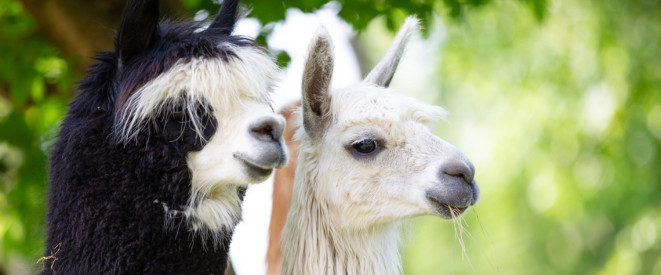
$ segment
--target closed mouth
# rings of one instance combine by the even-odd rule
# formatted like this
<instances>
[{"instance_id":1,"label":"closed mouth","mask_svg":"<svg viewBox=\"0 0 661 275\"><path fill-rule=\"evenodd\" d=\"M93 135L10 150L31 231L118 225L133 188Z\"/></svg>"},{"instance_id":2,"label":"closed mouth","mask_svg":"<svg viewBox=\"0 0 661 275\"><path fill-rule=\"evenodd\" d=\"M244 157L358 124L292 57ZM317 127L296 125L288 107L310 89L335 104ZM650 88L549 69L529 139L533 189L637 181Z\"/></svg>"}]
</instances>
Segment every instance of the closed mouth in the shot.
<instances>
[{"instance_id":1,"label":"closed mouth","mask_svg":"<svg viewBox=\"0 0 661 275\"><path fill-rule=\"evenodd\" d=\"M466 211L467 207L468 206L453 206L446 203L441 202L436 199L432 197L428 196L429 201L435 206L438 215L442 218L447 219L451 219L456 218L460 216Z\"/></svg>"},{"instance_id":2,"label":"closed mouth","mask_svg":"<svg viewBox=\"0 0 661 275\"><path fill-rule=\"evenodd\" d=\"M245 161L243 161L249 171L249 174L259 177L265 177L269 176L272 172L273 169L265 169L254 165L244 160Z\"/></svg>"},{"instance_id":3,"label":"closed mouth","mask_svg":"<svg viewBox=\"0 0 661 275\"><path fill-rule=\"evenodd\" d=\"M252 175L254 177L268 177L272 172L275 167L270 167L261 165L251 159L243 154L239 153L234 153L234 157L242 161L245 165L248 171L248 174Z\"/></svg>"}]
</instances>

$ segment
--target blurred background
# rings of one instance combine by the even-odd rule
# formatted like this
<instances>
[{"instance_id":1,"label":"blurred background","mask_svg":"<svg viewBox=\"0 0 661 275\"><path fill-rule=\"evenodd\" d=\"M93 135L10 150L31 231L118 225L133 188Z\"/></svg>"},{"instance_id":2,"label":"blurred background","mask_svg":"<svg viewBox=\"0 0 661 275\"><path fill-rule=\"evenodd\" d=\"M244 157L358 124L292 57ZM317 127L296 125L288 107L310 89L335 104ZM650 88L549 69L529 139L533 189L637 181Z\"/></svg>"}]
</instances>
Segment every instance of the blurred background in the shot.
<instances>
[{"instance_id":1,"label":"blurred background","mask_svg":"<svg viewBox=\"0 0 661 275\"><path fill-rule=\"evenodd\" d=\"M438 1L352 0L332 4L334 12L354 30L349 37L360 71L365 74L387 49L397 28L410 13L422 18L423 34L412 44L392 86L426 102L444 106L451 115L435 129L437 134L460 148L475 164L483 198L463 218L463 234L454 223L434 217L414 218L402 250L404 274L661 274L661 0L556 0L448 0ZM33 274L40 266L36 261L44 252L48 152L70 100L77 92L74 84L83 76L95 51L112 49L113 30L118 25L125 1L43 0L0 0L0 274ZM277 43L269 37L291 12L313 12L325 6L325 0L260 1L243 0L256 26L254 32L261 44ZM215 14L219 6L208 0L163 0L162 13L175 18L204 17L203 9ZM274 45L270 48L283 68L296 62L282 46Z\"/></svg>"}]
</instances>

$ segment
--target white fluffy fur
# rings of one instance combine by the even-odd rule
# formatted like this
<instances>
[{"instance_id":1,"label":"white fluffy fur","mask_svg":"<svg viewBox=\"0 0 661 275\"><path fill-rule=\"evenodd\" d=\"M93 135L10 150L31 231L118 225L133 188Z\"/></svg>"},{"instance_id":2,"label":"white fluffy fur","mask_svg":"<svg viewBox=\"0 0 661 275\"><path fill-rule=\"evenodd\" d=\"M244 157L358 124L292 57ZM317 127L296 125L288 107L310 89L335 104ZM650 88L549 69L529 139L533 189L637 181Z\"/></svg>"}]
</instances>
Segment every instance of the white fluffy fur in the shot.
<instances>
[{"instance_id":1,"label":"white fluffy fur","mask_svg":"<svg viewBox=\"0 0 661 275\"><path fill-rule=\"evenodd\" d=\"M258 156L263 153L260 144L250 137L250 133L247 128L250 123L264 116L272 116L284 124L284 118L275 115L268 105L255 102L251 102L235 106L234 113L219 114L215 116L223 118L219 121L218 130L201 151L189 153L188 164L192 171L192 194L189 206L197 220L195 227L215 231L225 228L232 228L239 222L241 214L240 200L237 194L237 187L246 187L250 183L260 182L249 178L243 173L244 163L235 158L234 153L240 152L253 156Z\"/></svg>"},{"instance_id":2,"label":"white fluffy fur","mask_svg":"<svg viewBox=\"0 0 661 275\"><path fill-rule=\"evenodd\" d=\"M180 62L158 77L142 87L129 98L119 120L120 141L129 143L150 121L159 115L167 116L175 105L183 106L192 128L202 139L204 126L196 112L196 107L201 103L212 112L218 123L216 132L208 141L201 151L190 152L187 161L192 174L192 185L191 196L187 205L183 205L178 209L166 209L166 218L182 214L189 219L189 228L202 235L209 234L218 237L215 233L234 228L241 216L241 201L237 193L237 188L260 182L246 174L243 162L234 156L238 153L258 159L263 154L261 150L262 142L250 137L250 124L269 116L284 125L284 118L275 114L270 105L270 94L278 68L270 57L258 48L238 47L225 44L218 47L230 48L239 58L230 57L229 60L196 58L188 62ZM169 100L171 104L163 104Z\"/></svg>"},{"instance_id":3,"label":"white fluffy fur","mask_svg":"<svg viewBox=\"0 0 661 275\"><path fill-rule=\"evenodd\" d=\"M438 215L438 209L427 198L425 192L431 188L439 188L439 166L448 161L465 160L463 154L450 144L433 135L430 126L447 113L442 108L425 104L383 86L387 86L400 58L407 38L417 30L417 19L409 18L397 36L397 40L384 58L365 81L347 88L332 91L310 92L306 100L321 100L322 113L328 105L327 112L316 116L304 113L312 123L298 129L296 136L301 142L291 207L283 233L283 274L396 274L401 272L401 262L398 250L403 219L425 214ZM351 145L366 138L378 140L381 152L366 157L352 154ZM328 56L309 54L309 61L320 65L306 74L322 70L329 63ZM315 49L328 49L329 38L322 32L313 43ZM323 84L306 86L306 79L324 79L310 75L304 75L304 87L324 87Z\"/></svg>"}]
</instances>

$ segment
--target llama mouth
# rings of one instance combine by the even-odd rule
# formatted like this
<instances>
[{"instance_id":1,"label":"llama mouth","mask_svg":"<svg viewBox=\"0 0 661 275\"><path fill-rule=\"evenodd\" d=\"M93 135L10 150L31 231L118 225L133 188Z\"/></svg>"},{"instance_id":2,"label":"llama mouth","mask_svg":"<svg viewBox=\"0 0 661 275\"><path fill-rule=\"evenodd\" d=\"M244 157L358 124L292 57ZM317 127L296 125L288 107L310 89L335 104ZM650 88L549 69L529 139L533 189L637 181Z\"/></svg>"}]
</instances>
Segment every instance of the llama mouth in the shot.
<instances>
[{"instance_id":1,"label":"llama mouth","mask_svg":"<svg viewBox=\"0 0 661 275\"><path fill-rule=\"evenodd\" d=\"M444 219L452 219L460 217L467 209L469 207L463 206L455 206L445 203L441 202L434 198L428 196L429 201L433 204L436 209L437 214Z\"/></svg>"},{"instance_id":2,"label":"llama mouth","mask_svg":"<svg viewBox=\"0 0 661 275\"><path fill-rule=\"evenodd\" d=\"M263 178L268 177L272 173L273 169L264 169L254 165L248 162L244 161L246 165L249 174L255 177L259 178Z\"/></svg>"},{"instance_id":3,"label":"llama mouth","mask_svg":"<svg viewBox=\"0 0 661 275\"><path fill-rule=\"evenodd\" d=\"M245 164L248 174L255 178L264 178L269 177L272 172L275 167L276 166L272 166L261 164L253 159L246 156L246 155L239 153L234 153L234 157L240 160Z\"/></svg>"}]
</instances>

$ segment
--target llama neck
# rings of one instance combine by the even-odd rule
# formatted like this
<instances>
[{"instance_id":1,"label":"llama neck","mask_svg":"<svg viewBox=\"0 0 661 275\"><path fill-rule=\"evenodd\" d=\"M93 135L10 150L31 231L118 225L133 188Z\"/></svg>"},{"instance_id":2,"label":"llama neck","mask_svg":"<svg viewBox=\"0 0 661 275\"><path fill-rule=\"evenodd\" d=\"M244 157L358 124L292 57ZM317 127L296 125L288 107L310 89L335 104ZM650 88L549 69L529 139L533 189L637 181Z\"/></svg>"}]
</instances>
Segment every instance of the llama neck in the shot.
<instances>
[{"instance_id":1,"label":"llama neck","mask_svg":"<svg viewBox=\"0 0 661 275\"><path fill-rule=\"evenodd\" d=\"M291 207L283 233L283 246L284 256L282 274L396 274L401 273L401 263L399 253L400 223L394 223L362 228L343 228L333 216L327 204L323 203L315 193L315 186L323 183L313 181L315 177L306 167L310 163L300 158L297 174L303 176L296 177Z\"/></svg>"},{"instance_id":2,"label":"llama neck","mask_svg":"<svg viewBox=\"0 0 661 275\"><path fill-rule=\"evenodd\" d=\"M188 229L186 215L170 211L164 214L164 206L185 206L189 195L191 177L184 159L162 140L141 136L146 140L123 146L116 146L108 139L112 126L112 115L98 110L87 116L77 116L71 115L64 120L60 137L51 154L50 184L48 222L48 234L43 274L219 274L226 268L231 229L222 234L225 238L218 240L218 236L202 235Z\"/></svg>"}]
</instances>

